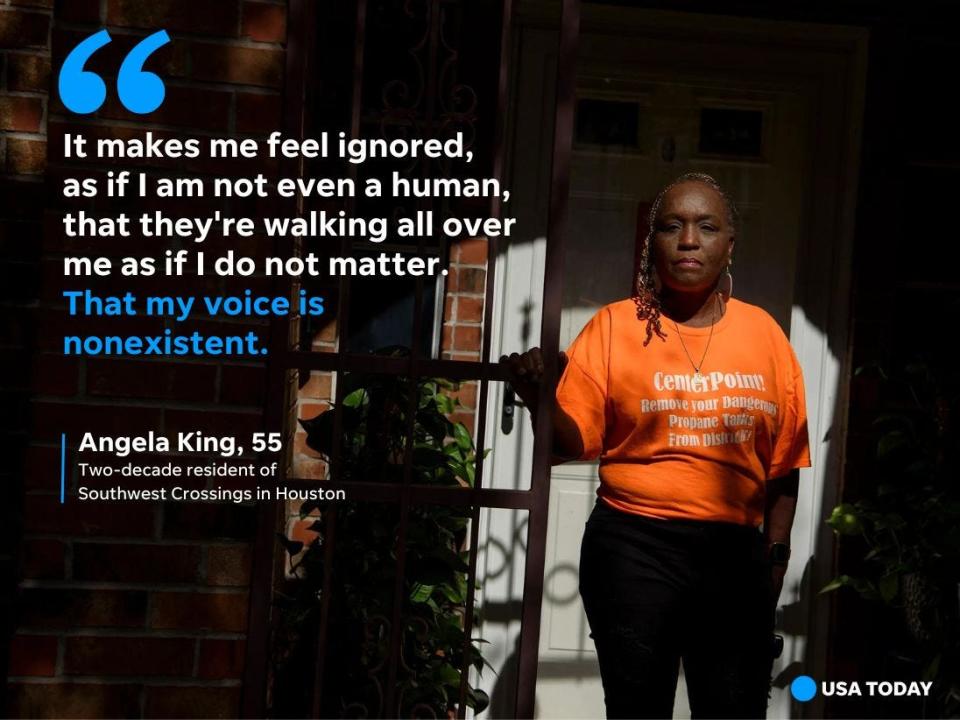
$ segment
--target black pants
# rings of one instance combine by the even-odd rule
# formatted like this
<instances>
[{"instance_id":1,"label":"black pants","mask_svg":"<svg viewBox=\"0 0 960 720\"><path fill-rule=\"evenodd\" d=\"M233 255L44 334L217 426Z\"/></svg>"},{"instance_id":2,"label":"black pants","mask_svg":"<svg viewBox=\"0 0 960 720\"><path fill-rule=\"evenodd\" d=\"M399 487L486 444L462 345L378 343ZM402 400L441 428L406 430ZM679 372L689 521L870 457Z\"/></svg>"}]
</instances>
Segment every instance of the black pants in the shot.
<instances>
[{"instance_id":1,"label":"black pants","mask_svg":"<svg viewBox=\"0 0 960 720\"><path fill-rule=\"evenodd\" d=\"M581 551L580 590L598 655L608 718L671 718L681 658L693 718L765 718L773 656L774 604L771 597L771 579L761 532L757 529L728 523L686 520L663 520L623 513L598 501L587 523Z\"/></svg>"}]
</instances>

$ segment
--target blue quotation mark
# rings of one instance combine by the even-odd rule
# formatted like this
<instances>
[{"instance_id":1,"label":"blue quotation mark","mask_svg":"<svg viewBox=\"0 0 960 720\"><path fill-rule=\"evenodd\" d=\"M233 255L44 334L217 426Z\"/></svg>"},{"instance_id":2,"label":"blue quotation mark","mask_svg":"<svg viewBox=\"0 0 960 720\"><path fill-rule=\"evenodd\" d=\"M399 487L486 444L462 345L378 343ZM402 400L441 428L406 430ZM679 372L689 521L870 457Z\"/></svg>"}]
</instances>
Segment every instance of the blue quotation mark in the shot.
<instances>
[{"instance_id":1,"label":"blue quotation mark","mask_svg":"<svg viewBox=\"0 0 960 720\"><path fill-rule=\"evenodd\" d=\"M86 62L95 52L110 42L111 38L107 30L101 30L82 41L68 55L60 71L58 86L61 100L67 109L76 114L89 114L99 109L105 101L107 90L104 80L94 73L83 69ZM120 67L117 80L117 90L120 101L127 110L136 114L145 114L155 111L162 103L165 96L165 87L163 82L155 73L142 71L143 65L156 50L170 42L170 38L165 30L161 30L144 39L129 52Z\"/></svg>"},{"instance_id":2,"label":"blue quotation mark","mask_svg":"<svg viewBox=\"0 0 960 720\"><path fill-rule=\"evenodd\" d=\"M806 702L812 699L817 694L817 686L815 681L812 677L805 675L801 675L793 680L790 687L791 693L796 700L800 702Z\"/></svg>"}]
</instances>

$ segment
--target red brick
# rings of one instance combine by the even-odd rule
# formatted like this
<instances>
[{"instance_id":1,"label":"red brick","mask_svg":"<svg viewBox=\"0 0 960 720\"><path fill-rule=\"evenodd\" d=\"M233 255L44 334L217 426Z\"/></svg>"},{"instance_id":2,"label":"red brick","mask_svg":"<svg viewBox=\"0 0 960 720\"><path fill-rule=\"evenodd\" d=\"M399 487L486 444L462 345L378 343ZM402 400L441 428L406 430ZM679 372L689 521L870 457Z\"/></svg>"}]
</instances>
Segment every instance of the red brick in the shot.
<instances>
[{"instance_id":1,"label":"red brick","mask_svg":"<svg viewBox=\"0 0 960 720\"><path fill-rule=\"evenodd\" d=\"M107 24L150 29L163 28L169 31L181 31L199 34L236 37L238 26L238 8L236 2L195 2L191 0L153 0L147 3L140 0L107 0Z\"/></svg>"},{"instance_id":2,"label":"red brick","mask_svg":"<svg viewBox=\"0 0 960 720\"><path fill-rule=\"evenodd\" d=\"M72 23L101 24L100 15L100 0L71 0L62 4L57 9L57 20Z\"/></svg>"},{"instance_id":3,"label":"red brick","mask_svg":"<svg viewBox=\"0 0 960 720\"><path fill-rule=\"evenodd\" d=\"M268 134L275 130L279 130L281 125L282 111L281 96L276 94L237 93L236 102L236 129L237 133Z\"/></svg>"},{"instance_id":4,"label":"red brick","mask_svg":"<svg viewBox=\"0 0 960 720\"><path fill-rule=\"evenodd\" d=\"M173 687L151 686L146 688L146 704L144 718L231 718L239 716L240 687L200 687L178 686Z\"/></svg>"},{"instance_id":5,"label":"red brick","mask_svg":"<svg viewBox=\"0 0 960 720\"><path fill-rule=\"evenodd\" d=\"M310 373L308 381L300 388L299 393L300 397L307 397L317 399L332 399L332 373L314 371Z\"/></svg>"},{"instance_id":6,"label":"red brick","mask_svg":"<svg viewBox=\"0 0 960 720\"><path fill-rule=\"evenodd\" d=\"M300 512L304 505L304 501L299 501L296 500L287 502L287 510L291 518L295 517L300 518ZM309 512L303 517L307 517L317 519L322 516L322 511L317 507L311 507Z\"/></svg>"},{"instance_id":7,"label":"red brick","mask_svg":"<svg viewBox=\"0 0 960 720\"><path fill-rule=\"evenodd\" d=\"M199 630L203 629L230 632L242 632L246 630L248 599L247 594L222 593L170 592L159 592L154 595L149 627L156 629L180 629Z\"/></svg>"},{"instance_id":8,"label":"red brick","mask_svg":"<svg viewBox=\"0 0 960 720\"><path fill-rule=\"evenodd\" d=\"M483 310L484 300L481 298L465 297L462 296L457 298L456 318L458 322L481 322L483 318Z\"/></svg>"},{"instance_id":9,"label":"red brick","mask_svg":"<svg viewBox=\"0 0 960 720\"><path fill-rule=\"evenodd\" d=\"M444 306L443 319L445 322L454 320L453 309L454 298L450 295L446 295L444 302Z\"/></svg>"},{"instance_id":10,"label":"red brick","mask_svg":"<svg viewBox=\"0 0 960 720\"><path fill-rule=\"evenodd\" d=\"M53 677L56 672L57 646L57 638L50 636L26 635L16 635L12 640L10 648L10 663L8 671L11 676Z\"/></svg>"},{"instance_id":11,"label":"red brick","mask_svg":"<svg viewBox=\"0 0 960 720\"><path fill-rule=\"evenodd\" d=\"M278 88L283 84L285 53L280 50L227 46L201 43L192 47L193 65L191 75L194 79Z\"/></svg>"},{"instance_id":12,"label":"red brick","mask_svg":"<svg viewBox=\"0 0 960 720\"><path fill-rule=\"evenodd\" d=\"M465 382L461 383L459 391L453 394L460 402L461 406L466 408L475 409L477 405L477 396L478 390L476 382Z\"/></svg>"},{"instance_id":13,"label":"red brick","mask_svg":"<svg viewBox=\"0 0 960 720\"><path fill-rule=\"evenodd\" d=\"M460 282L460 292L464 292L483 293L485 289L486 271L481 269L461 268L458 273Z\"/></svg>"},{"instance_id":14,"label":"red brick","mask_svg":"<svg viewBox=\"0 0 960 720\"><path fill-rule=\"evenodd\" d=\"M286 8L281 5L266 4L255 2L243 2L243 10L241 35L256 41L283 43L286 38Z\"/></svg>"},{"instance_id":15,"label":"red brick","mask_svg":"<svg viewBox=\"0 0 960 720\"><path fill-rule=\"evenodd\" d=\"M330 404L321 402L301 401L298 408L298 415L299 419L312 419L320 415L330 408Z\"/></svg>"},{"instance_id":16,"label":"red brick","mask_svg":"<svg viewBox=\"0 0 960 720\"><path fill-rule=\"evenodd\" d=\"M250 582L252 556L250 545L240 545L218 546L209 546L207 553L207 569L206 578L207 584L214 586L247 586Z\"/></svg>"},{"instance_id":17,"label":"red brick","mask_svg":"<svg viewBox=\"0 0 960 720\"><path fill-rule=\"evenodd\" d=\"M7 95L0 98L0 130L12 130L16 132L40 132L40 122L43 118L43 104L39 98L23 97L19 95Z\"/></svg>"},{"instance_id":18,"label":"red brick","mask_svg":"<svg viewBox=\"0 0 960 720\"><path fill-rule=\"evenodd\" d=\"M205 402L214 400L216 366L166 361L160 362L128 360L109 360L87 359L87 393L96 396L149 398L156 398Z\"/></svg>"},{"instance_id":19,"label":"red brick","mask_svg":"<svg viewBox=\"0 0 960 720\"><path fill-rule=\"evenodd\" d=\"M85 65L85 69L98 74L105 78L115 77L124 59L131 49L144 39L144 33L119 34L114 32L111 42L94 53ZM171 42L157 49L150 57L144 66L147 71L158 73L163 78L183 78L189 65L189 51L190 41L174 37ZM69 52L90 35L91 30L67 30L55 25L52 38L52 56L53 66L59 68ZM63 112L63 107L55 93L51 98L51 112ZM94 21L97 26L100 21Z\"/></svg>"},{"instance_id":20,"label":"red brick","mask_svg":"<svg viewBox=\"0 0 960 720\"><path fill-rule=\"evenodd\" d=\"M26 588L21 590L18 598L20 627L27 628L71 629L83 627L143 627L146 619L147 595L146 591L134 591L92 590L73 588Z\"/></svg>"},{"instance_id":21,"label":"red brick","mask_svg":"<svg viewBox=\"0 0 960 720\"><path fill-rule=\"evenodd\" d=\"M50 83L51 63L49 57L38 55L30 55L12 54L7 56L7 74L8 89L15 91L26 91L45 92L50 90Z\"/></svg>"},{"instance_id":22,"label":"red brick","mask_svg":"<svg viewBox=\"0 0 960 720\"><path fill-rule=\"evenodd\" d=\"M41 13L15 10L0 9L0 47L15 47L19 48L32 47L47 47L50 22L50 15Z\"/></svg>"},{"instance_id":23,"label":"red brick","mask_svg":"<svg viewBox=\"0 0 960 720\"><path fill-rule=\"evenodd\" d=\"M478 326L469 326L457 325L454 329L454 349L465 351L478 351L481 347L481 328Z\"/></svg>"},{"instance_id":24,"label":"red brick","mask_svg":"<svg viewBox=\"0 0 960 720\"><path fill-rule=\"evenodd\" d=\"M242 677L245 659L245 640L205 639L200 641L198 673L198 678L213 680L238 678Z\"/></svg>"},{"instance_id":25,"label":"red brick","mask_svg":"<svg viewBox=\"0 0 960 720\"><path fill-rule=\"evenodd\" d=\"M27 539L21 545L21 568L23 576L30 579L63 579L65 574L65 547L63 542L51 539Z\"/></svg>"},{"instance_id":26,"label":"red brick","mask_svg":"<svg viewBox=\"0 0 960 720\"><path fill-rule=\"evenodd\" d=\"M195 640L186 638L129 637L101 637L83 636L67 638L64 659L64 673L68 675L105 675L114 676L137 675L188 676L192 674Z\"/></svg>"},{"instance_id":27,"label":"red brick","mask_svg":"<svg viewBox=\"0 0 960 720\"><path fill-rule=\"evenodd\" d=\"M325 322L324 322L319 331L313 338L313 342L332 343L337 339L337 325L335 317L332 317Z\"/></svg>"},{"instance_id":28,"label":"red brick","mask_svg":"<svg viewBox=\"0 0 960 720\"><path fill-rule=\"evenodd\" d=\"M336 346L334 342L322 340L317 336L312 337L309 341L298 345L298 349L329 352L336 352Z\"/></svg>"},{"instance_id":29,"label":"red brick","mask_svg":"<svg viewBox=\"0 0 960 720\"><path fill-rule=\"evenodd\" d=\"M46 166L46 155L47 143L43 141L32 140L17 138L7 138L6 171L12 174L29 175L35 175L42 174Z\"/></svg>"},{"instance_id":30,"label":"red brick","mask_svg":"<svg viewBox=\"0 0 960 720\"><path fill-rule=\"evenodd\" d=\"M451 273L448 277L448 292L477 293L482 293L484 290L486 271L478 268L470 268L461 267L452 269Z\"/></svg>"},{"instance_id":31,"label":"red brick","mask_svg":"<svg viewBox=\"0 0 960 720\"><path fill-rule=\"evenodd\" d=\"M320 458L322 457L319 452L315 451L306 444L306 434L298 431L294 437L294 453L303 455L312 458Z\"/></svg>"},{"instance_id":32,"label":"red brick","mask_svg":"<svg viewBox=\"0 0 960 720\"><path fill-rule=\"evenodd\" d=\"M141 688L134 684L78 684L70 683L46 684L9 683L8 688L9 698L6 711L8 717L50 718L118 718L140 717L140 700Z\"/></svg>"},{"instance_id":33,"label":"red brick","mask_svg":"<svg viewBox=\"0 0 960 720\"><path fill-rule=\"evenodd\" d=\"M464 264L472 264L485 265L487 260L487 253L488 243L485 238L471 238L462 240L457 243L458 249L457 262Z\"/></svg>"},{"instance_id":34,"label":"red brick","mask_svg":"<svg viewBox=\"0 0 960 720\"><path fill-rule=\"evenodd\" d=\"M74 579L82 581L124 582L132 583L143 582L188 583L199 580L200 548L196 546L180 545L157 545L98 543L74 543L72 567Z\"/></svg>"},{"instance_id":35,"label":"red brick","mask_svg":"<svg viewBox=\"0 0 960 720\"><path fill-rule=\"evenodd\" d=\"M313 517L308 517L304 519L292 519L287 530L287 536L292 540L301 542L306 546L310 545L319 537L319 533L311 528L311 527L317 519Z\"/></svg>"},{"instance_id":36,"label":"red brick","mask_svg":"<svg viewBox=\"0 0 960 720\"><path fill-rule=\"evenodd\" d=\"M267 375L264 368L255 366L222 366L221 373L220 402L229 405L263 406L266 390Z\"/></svg>"},{"instance_id":37,"label":"red brick","mask_svg":"<svg viewBox=\"0 0 960 720\"><path fill-rule=\"evenodd\" d=\"M103 118L155 123L226 132L228 130L230 109L230 97L228 93L211 90L182 87L167 84L165 100L160 107L147 115L137 115L128 111L115 95L108 95L107 100L96 116ZM165 207L169 207L169 199L164 199Z\"/></svg>"},{"instance_id":38,"label":"red brick","mask_svg":"<svg viewBox=\"0 0 960 720\"><path fill-rule=\"evenodd\" d=\"M454 327L451 325L443 325L442 331L441 348L444 350L452 349L453 345L453 337Z\"/></svg>"},{"instance_id":39,"label":"red brick","mask_svg":"<svg viewBox=\"0 0 960 720\"><path fill-rule=\"evenodd\" d=\"M294 467L293 476L299 478L318 480L322 480L327 478L327 463L321 460L303 456L299 456L294 459L293 463Z\"/></svg>"}]
</instances>

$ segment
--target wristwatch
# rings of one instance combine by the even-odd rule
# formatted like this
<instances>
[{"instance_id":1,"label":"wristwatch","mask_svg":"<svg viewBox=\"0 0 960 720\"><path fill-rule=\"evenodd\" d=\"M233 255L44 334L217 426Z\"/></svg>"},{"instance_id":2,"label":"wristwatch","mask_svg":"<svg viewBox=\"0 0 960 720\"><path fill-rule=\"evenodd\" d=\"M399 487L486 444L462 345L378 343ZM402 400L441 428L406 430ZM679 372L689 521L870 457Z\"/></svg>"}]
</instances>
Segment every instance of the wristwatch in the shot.
<instances>
[{"instance_id":1,"label":"wristwatch","mask_svg":"<svg viewBox=\"0 0 960 720\"><path fill-rule=\"evenodd\" d=\"M772 564L786 566L789 560L791 552L790 547L788 544L780 542L772 542L768 548L768 556Z\"/></svg>"}]
</instances>

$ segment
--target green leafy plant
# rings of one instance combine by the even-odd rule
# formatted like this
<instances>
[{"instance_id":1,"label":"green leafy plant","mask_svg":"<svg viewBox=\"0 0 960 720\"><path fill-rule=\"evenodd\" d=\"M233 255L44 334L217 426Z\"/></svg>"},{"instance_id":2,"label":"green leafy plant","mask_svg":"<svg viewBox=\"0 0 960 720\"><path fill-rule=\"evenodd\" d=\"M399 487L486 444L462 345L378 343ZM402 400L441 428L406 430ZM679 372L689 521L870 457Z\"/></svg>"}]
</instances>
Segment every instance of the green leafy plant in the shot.
<instances>
[{"instance_id":1,"label":"green leafy plant","mask_svg":"<svg viewBox=\"0 0 960 720\"><path fill-rule=\"evenodd\" d=\"M475 638L466 643L463 624L468 587L467 552L463 551L471 510L452 506L410 506L409 511L401 596L394 596L397 569L399 505L376 502L341 502L336 504L332 566L332 586L325 654L321 716L368 716L445 717L456 709L461 685L461 668L468 664L480 672L486 664ZM341 429L338 439L333 438L333 408L304 423L308 445L330 459L335 441L340 440L339 474L346 481L402 483L411 419L413 424L410 476L413 483L447 486L473 486L477 458L473 440L465 426L448 419L459 404L450 394L458 386L442 379L411 379L393 376L347 374ZM300 509L301 518L316 517L311 528L319 535L308 547L286 538L282 540L291 556L290 581L282 599L276 695L293 690L283 683L309 655L296 647L319 627L323 582L327 559L328 516L319 504L307 502ZM400 603L399 658L395 690L396 707L384 708L395 601ZM467 685L466 703L478 713L489 704L485 692Z\"/></svg>"},{"instance_id":2,"label":"green leafy plant","mask_svg":"<svg viewBox=\"0 0 960 720\"><path fill-rule=\"evenodd\" d=\"M827 592L845 587L855 590L863 598L900 611L913 642L907 653L925 668L924 677L937 681L944 709L960 703L960 686L954 678L960 667L960 628L958 624L958 592L960 588L960 487L958 475L956 436L950 417L957 404L954 380L917 361L891 373L877 366L858 369L858 376L867 373L878 393L881 411L872 421L871 436L876 455L869 469L872 482L855 502L842 503L833 509L827 521L835 533L862 544L864 549L859 574L840 574L820 591Z\"/></svg>"}]
</instances>

